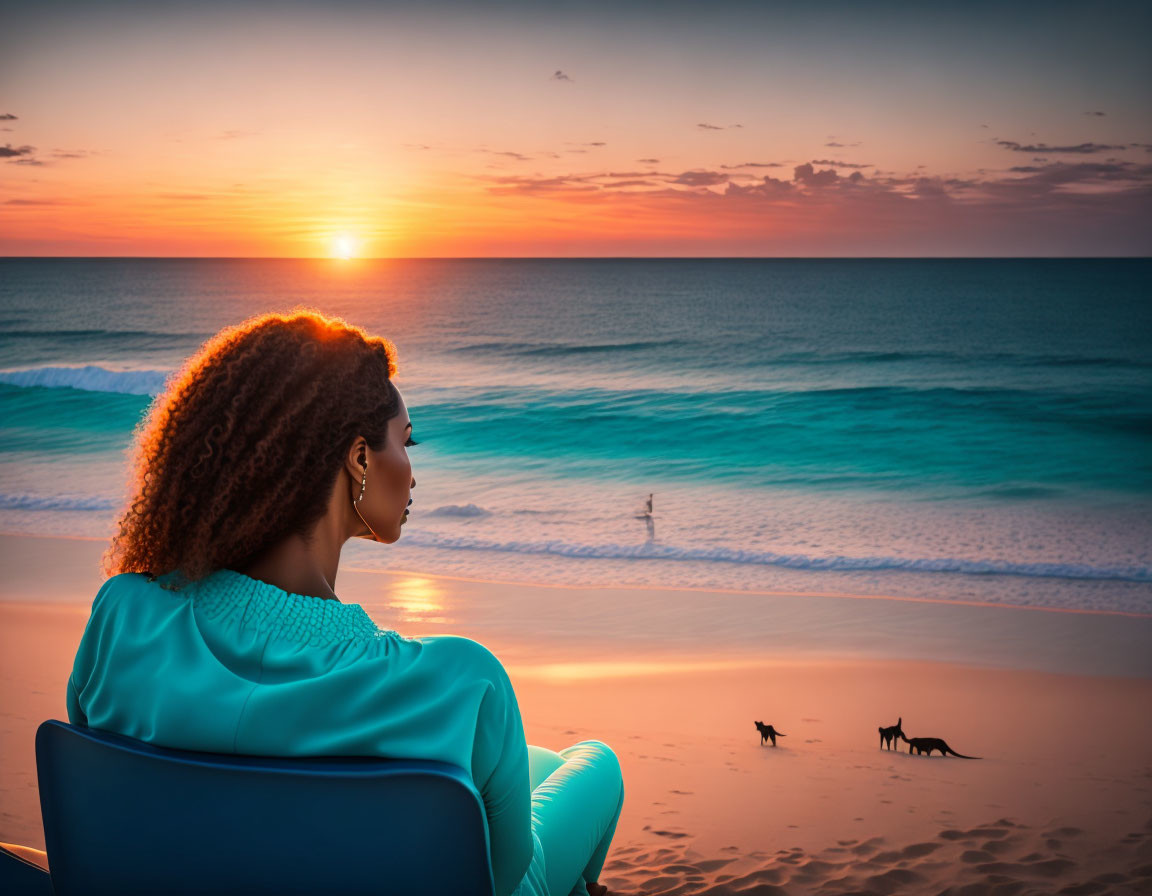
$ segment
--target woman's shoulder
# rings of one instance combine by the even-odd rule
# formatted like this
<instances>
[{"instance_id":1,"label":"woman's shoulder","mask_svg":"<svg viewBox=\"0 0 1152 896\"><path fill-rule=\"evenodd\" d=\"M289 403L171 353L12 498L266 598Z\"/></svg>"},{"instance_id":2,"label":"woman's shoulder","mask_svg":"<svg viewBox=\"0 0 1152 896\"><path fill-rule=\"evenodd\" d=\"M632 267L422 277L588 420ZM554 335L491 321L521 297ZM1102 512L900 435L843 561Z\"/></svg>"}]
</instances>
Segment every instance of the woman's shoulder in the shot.
<instances>
[{"instance_id":1,"label":"woman's shoulder","mask_svg":"<svg viewBox=\"0 0 1152 896\"><path fill-rule=\"evenodd\" d=\"M429 652L439 665L449 666L461 672L469 672L495 681L506 682L509 677L502 663L491 650L479 642L468 637L456 635L436 635L418 638L422 653Z\"/></svg>"},{"instance_id":2,"label":"woman's shoulder","mask_svg":"<svg viewBox=\"0 0 1152 896\"><path fill-rule=\"evenodd\" d=\"M148 573L134 572L126 572L110 576L101 585L92 601L91 612L93 617L110 614L131 606L131 612L136 613L143 607L159 606L164 601L156 602L157 595L174 596L180 592L172 583L171 576L155 576Z\"/></svg>"},{"instance_id":3,"label":"woman's shoulder","mask_svg":"<svg viewBox=\"0 0 1152 896\"><path fill-rule=\"evenodd\" d=\"M97 592L93 601L93 609L111 599L138 593L146 589L151 582L152 577L144 573L133 573L118 573L106 579Z\"/></svg>"}]
</instances>

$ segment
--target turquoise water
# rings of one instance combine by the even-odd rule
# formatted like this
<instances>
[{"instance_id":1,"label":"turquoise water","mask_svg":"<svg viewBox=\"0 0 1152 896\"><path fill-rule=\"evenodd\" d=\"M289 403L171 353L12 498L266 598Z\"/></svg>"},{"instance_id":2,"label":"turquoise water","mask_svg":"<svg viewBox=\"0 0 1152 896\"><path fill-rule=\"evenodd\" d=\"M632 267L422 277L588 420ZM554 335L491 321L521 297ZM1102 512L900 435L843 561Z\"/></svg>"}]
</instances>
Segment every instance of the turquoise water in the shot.
<instances>
[{"instance_id":1,"label":"turquoise water","mask_svg":"<svg viewBox=\"0 0 1152 896\"><path fill-rule=\"evenodd\" d=\"M412 452L418 483L406 537L395 546L349 545L346 555L358 564L532 580L905 594L1152 613L1152 262L1145 260L451 260L358 262L226 260L8 260L0 262L0 529L106 534L121 494L124 452L135 424L168 373L218 328L261 311L308 304L392 338L400 349L400 379L421 446ZM656 494L652 528L635 512L650 491Z\"/></svg>"}]
</instances>

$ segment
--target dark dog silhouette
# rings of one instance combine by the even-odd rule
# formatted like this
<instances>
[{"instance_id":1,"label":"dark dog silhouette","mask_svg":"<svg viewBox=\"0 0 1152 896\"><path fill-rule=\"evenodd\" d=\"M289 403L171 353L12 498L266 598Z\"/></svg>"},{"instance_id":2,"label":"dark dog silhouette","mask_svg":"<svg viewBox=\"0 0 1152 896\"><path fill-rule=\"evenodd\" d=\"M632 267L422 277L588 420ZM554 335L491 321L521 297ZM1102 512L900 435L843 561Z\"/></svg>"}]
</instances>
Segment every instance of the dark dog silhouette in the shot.
<instances>
[{"instance_id":1,"label":"dark dog silhouette","mask_svg":"<svg viewBox=\"0 0 1152 896\"><path fill-rule=\"evenodd\" d=\"M942 757L949 755L967 759L980 759L981 757L968 756L958 753L948 746L944 740L939 738L908 738L901 735L904 741L909 744L909 753L917 752L917 754L930 756L933 750L939 750Z\"/></svg>"},{"instance_id":2,"label":"dark dog silhouette","mask_svg":"<svg viewBox=\"0 0 1152 896\"><path fill-rule=\"evenodd\" d=\"M903 738L902 723L902 716L894 726L882 727L878 729L881 741L880 746L884 748L894 749L900 738Z\"/></svg>"},{"instance_id":3,"label":"dark dog silhouette","mask_svg":"<svg viewBox=\"0 0 1152 896\"><path fill-rule=\"evenodd\" d=\"M765 725L759 721L755 721L755 725L761 736L761 746L766 740L770 740L773 747L776 747L776 740L777 736L787 736L775 730L772 725Z\"/></svg>"}]
</instances>

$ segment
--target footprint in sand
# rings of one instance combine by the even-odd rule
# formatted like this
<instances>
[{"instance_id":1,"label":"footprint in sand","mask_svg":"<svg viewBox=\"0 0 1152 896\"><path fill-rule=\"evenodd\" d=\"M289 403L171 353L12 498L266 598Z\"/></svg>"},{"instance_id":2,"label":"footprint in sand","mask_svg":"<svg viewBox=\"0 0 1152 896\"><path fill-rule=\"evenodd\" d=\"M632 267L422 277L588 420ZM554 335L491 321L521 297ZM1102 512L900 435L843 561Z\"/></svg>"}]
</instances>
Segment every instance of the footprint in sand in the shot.
<instances>
[{"instance_id":1,"label":"footprint in sand","mask_svg":"<svg viewBox=\"0 0 1152 896\"><path fill-rule=\"evenodd\" d=\"M908 846L903 849L900 854L902 858L919 858L929 854L941 848L941 844L933 842L921 842L923 843L913 844Z\"/></svg>"},{"instance_id":2,"label":"footprint in sand","mask_svg":"<svg viewBox=\"0 0 1152 896\"><path fill-rule=\"evenodd\" d=\"M895 868L878 875L871 876L865 880L866 888L884 894L891 894L899 892L904 888L923 879L921 875L908 869Z\"/></svg>"},{"instance_id":3,"label":"footprint in sand","mask_svg":"<svg viewBox=\"0 0 1152 896\"><path fill-rule=\"evenodd\" d=\"M710 873L719 869L731 863L735 859L709 859L700 861L695 863L695 868L700 871L706 873Z\"/></svg>"},{"instance_id":4,"label":"footprint in sand","mask_svg":"<svg viewBox=\"0 0 1152 896\"><path fill-rule=\"evenodd\" d=\"M1057 829L1051 830L1043 833L1042 836L1049 837L1071 837L1079 835L1083 833L1082 829L1074 827L1062 827Z\"/></svg>"}]
</instances>

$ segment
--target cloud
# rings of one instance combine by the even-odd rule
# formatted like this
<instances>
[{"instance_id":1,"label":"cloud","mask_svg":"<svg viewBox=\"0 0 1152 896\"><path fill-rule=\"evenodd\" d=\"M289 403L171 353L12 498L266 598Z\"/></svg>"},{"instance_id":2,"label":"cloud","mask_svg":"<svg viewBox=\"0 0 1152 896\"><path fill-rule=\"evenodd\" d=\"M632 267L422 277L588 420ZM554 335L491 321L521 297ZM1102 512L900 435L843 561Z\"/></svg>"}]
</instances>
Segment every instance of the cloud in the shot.
<instances>
[{"instance_id":1,"label":"cloud","mask_svg":"<svg viewBox=\"0 0 1152 896\"><path fill-rule=\"evenodd\" d=\"M571 82L573 79L561 70L556 70L549 80L558 81L566 81Z\"/></svg>"},{"instance_id":2,"label":"cloud","mask_svg":"<svg viewBox=\"0 0 1152 896\"><path fill-rule=\"evenodd\" d=\"M730 182L725 192L725 197L739 197L773 199L796 193L794 184L765 175L760 183L747 186L743 186Z\"/></svg>"},{"instance_id":3,"label":"cloud","mask_svg":"<svg viewBox=\"0 0 1152 896\"><path fill-rule=\"evenodd\" d=\"M648 164L658 164L660 161L660 159L654 158L643 158L635 160L639 163Z\"/></svg>"},{"instance_id":4,"label":"cloud","mask_svg":"<svg viewBox=\"0 0 1152 896\"><path fill-rule=\"evenodd\" d=\"M1052 229L1079 233L1084 214L1102 215L1101 221L1119 218L1132 222L1145 219L1152 208L1152 165L1121 161L1057 161L982 172L969 178L932 176L922 170L906 175L875 169L869 176L857 169L841 177L834 168L819 168L820 160L795 166L791 181L766 175L757 181L745 173L703 169L675 172L650 170L585 172L553 177L484 176L479 179L490 193L632 210L628 213L648 217L655 223L676 214L733 215L732 221L777 220L780 214L804 221L810 216L857 221L882 220L909 229L910 238L947 220L976 222L971 233L980 234L1009 220L1033 222L1018 232L1034 236L1056 215L1064 216L1065 223ZM1044 255L1044 242L1026 243ZM865 226L864 235L875 233Z\"/></svg>"},{"instance_id":5,"label":"cloud","mask_svg":"<svg viewBox=\"0 0 1152 896\"><path fill-rule=\"evenodd\" d=\"M699 129L714 130L721 130L725 128L707 123L698 123L697 126Z\"/></svg>"},{"instance_id":6,"label":"cloud","mask_svg":"<svg viewBox=\"0 0 1152 896\"><path fill-rule=\"evenodd\" d=\"M703 187L716 185L728 182L728 176L717 172L705 171L687 171L675 178L672 183L694 187Z\"/></svg>"},{"instance_id":7,"label":"cloud","mask_svg":"<svg viewBox=\"0 0 1152 896\"><path fill-rule=\"evenodd\" d=\"M18 120L18 117L16 115L9 113L0 114L0 120L5 121L9 121Z\"/></svg>"},{"instance_id":8,"label":"cloud","mask_svg":"<svg viewBox=\"0 0 1152 896\"><path fill-rule=\"evenodd\" d=\"M819 171L814 170L813 164L805 163L795 167L793 179L808 186L821 187L835 183L839 177L833 169Z\"/></svg>"},{"instance_id":9,"label":"cloud","mask_svg":"<svg viewBox=\"0 0 1152 896\"><path fill-rule=\"evenodd\" d=\"M735 165L720 165L722 169L730 170L742 168L756 168L779 167L783 167L783 163L773 162L768 163L758 162L751 162Z\"/></svg>"},{"instance_id":10,"label":"cloud","mask_svg":"<svg viewBox=\"0 0 1152 896\"><path fill-rule=\"evenodd\" d=\"M1098 163L1094 162L1058 162L1040 166L1022 166L1009 171L1031 174L1031 177L1002 181L1000 185L1026 184L1034 188L1057 188L1072 185L1084 186L1120 182L1144 182L1152 186L1152 163L1143 165L1122 161Z\"/></svg>"},{"instance_id":11,"label":"cloud","mask_svg":"<svg viewBox=\"0 0 1152 896\"><path fill-rule=\"evenodd\" d=\"M1104 151L1121 150L1126 148L1122 145L1111 145L1088 142L1075 145L1057 146L1050 146L1042 143L1038 144L1021 144L1015 141L997 140L997 145L1018 152L1045 153L1090 154Z\"/></svg>"},{"instance_id":12,"label":"cloud","mask_svg":"<svg viewBox=\"0 0 1152 896\"><path fill-rule=\"evenodd\" d=\"M1089 116L1102 117L1106 114L1102 111L1085 111L1084 115Z\"/></svg>"},{"instance_id":13,"label":"cloud","mask_svg":"<svg viewBox=\"0 0 1152 896\"><path fill-rule=\"evenodd\" d=\"M91 152L82 150L76 151L54 150L52 153L53 158L58 159L75 159L86 158L92 154Z\"/></svg>"},{"instance_id":14,"label":"cloud","mask_svg":"<svg viewBox=\"0 0 1152 896\"><path fill-rule=\"evenodd\" d=\"M824 144L825 147L832 148L842 148L855 147L861 145L860 142L850 143L842 143L838 142L833 138L829 138L829 141Z\"/></svg>"},{"instance_id":15,"label":"cloud","mask_svg":"<svg viewBox=\"0 0 1152 896\"><path fill-rule=\"evenodd\" d=\"M489 178L490 184L487 188L488 192L496 194L518 194L522 195L579 193L598 192L601 188L594 184L585 183L592 178L589 176L563 175L551 177L513 176L500 176Z\"/></svg>"},{"instance_id":16,"label":"cloud","mask_svg":"<svg viewBox=\"0 0 1152 896\"><path fill-rule=\"evenodd\" d=\"M8 164L24 165L40 167L48 164L36 158L28 157L21 158L10 159Z\"/></svg>"},{"instance_id":17,"label":"cloud","mask_svg":"<svg viewBox=\"0 0 1152 896\"><path fill-rule=\"evenodd\" d=\"M9 205L26 207L54 206L68 204L59 200L49 200L27 199L18 198L6 200L4 204Z\"/></svg>"},{"instance_id":18,"label":"cloud","mask_svg":"<svg viewBox=\"0 0 1152 896\"><path fill-rule=\"evenodd\" d=\"M923 198L947 198L948 192L943 182L937 178L919 178L912 185L912 192L916 195Z\"/></svg>"},{"instance_id":19,"label":"cloud","mask_svg":"<svg viewBox=\"0 0 1152 896\"><path fill-rule=\"evenodd\" d=\"M35 147L26 145L18 147L13 147L10 143L0 147L0 158L16 158L29 156L35 151Z\"/></svg>"},{"instance_id":20,"label":"cloud","mask_svg":"<svg viewBox=\"0 0 1152 896\"><path fill-rule=\"evenodd\" d=\"M851 163L832 160L813 160L811 165L829 165L844 168L850 168L857 169L875 167L872 163L863 164L857 163Z\"/></svg>"},{"instance_id":21,"label":"cloud","mask_svg":"<svg viewBox=\"0 0 1152 896\"><path fill-rule=\"evenodd\" d=\"M600 185L606 189L618 189L628 187L638 186L653 187L660 186L660 184L644 180L622 180L603 183Z\"/></svg>"},{"instance_id":22,"label":"cloud","mask_svg":"<svg viewBox=\"0 0 1152 896\"><path fill-rule=\"evenodd\" d=\"M1136 148L1143 148L1147 152L1152 153L1152 144L1144 143L1130 143L1129 146Z\"/></svg>"}]
</instances>

